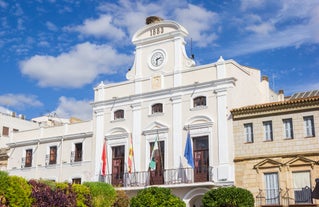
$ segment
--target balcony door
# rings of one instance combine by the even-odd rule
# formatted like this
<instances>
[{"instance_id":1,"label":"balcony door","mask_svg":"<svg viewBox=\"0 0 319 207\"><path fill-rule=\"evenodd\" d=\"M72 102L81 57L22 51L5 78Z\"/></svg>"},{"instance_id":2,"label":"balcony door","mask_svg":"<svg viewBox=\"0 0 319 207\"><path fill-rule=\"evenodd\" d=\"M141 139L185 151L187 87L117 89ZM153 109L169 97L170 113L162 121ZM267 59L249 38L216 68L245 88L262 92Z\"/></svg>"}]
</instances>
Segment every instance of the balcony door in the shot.
<instances>
[{"instance_id":1,"label":"balcony door","mask_svg":"<svg viewBox=\"0 0 319 207\"><path fill-rule=\"evenodd\" d=\"M193 138L193 142L194 150L193 148L194 162L195 166L194 167L194 181L197 182L204 182L209 181L209 159L208 140L208 136L203 136L199 137L195 137Z\"/></svg>"},{"instance_id":2,"label":"balcony door","mask_svg":"<svg viewBox=\"0 0 319 207\"><path fill-rule=\"evenodd\" d=\"M124 167L124 163L125 149L124 145L120 146L112 147L112 185L115 186L123 186Z\"/></svg>"},{"instance_id":3,"label":"balcony door","mask_svg":"<svg viewBox=\"0 0 319 207\"><path fill-rule=\"evenodd\" d=\"M158 150L155 150L154 155L154 159L156 163L156 167L155 169L150 171L150 185L157 185L164 184L164 152L165 154L164 147L164 141L158 141ZM154 142L151 142L150 145L150 157L151 155L153 150L154 144Z\"/></svg>"}]
</instances>

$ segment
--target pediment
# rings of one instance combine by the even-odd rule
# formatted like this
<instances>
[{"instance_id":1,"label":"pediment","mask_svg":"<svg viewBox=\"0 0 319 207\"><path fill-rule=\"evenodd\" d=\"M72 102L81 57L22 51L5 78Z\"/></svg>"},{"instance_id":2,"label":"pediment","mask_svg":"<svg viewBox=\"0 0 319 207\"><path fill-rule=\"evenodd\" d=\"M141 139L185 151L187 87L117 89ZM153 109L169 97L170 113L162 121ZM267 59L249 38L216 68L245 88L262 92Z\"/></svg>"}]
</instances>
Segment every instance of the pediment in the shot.
<instances>
[{"instance_id":1,"label":"pediment","mask_svg":"<svg viewBox=\"0 0 319 207\"><path fill-rule=\"evenodd\" d=\"M308 165L313 166L316 162L316 161L306 158L302 156L298 156L294 158L285 163L285 165L290 166L288 167L297 166L304 166Z\"/></svg>"},{"instance_id":2,"label":"pediment","mask_svg":"<svg viewBox=\"0 0 319 207\"><path fill-rule=\"evenodd\" d=\"M284 165L282 163L272 159L267 158L269 159L266 159L260 162L253 166L255 167L252 168L257 169L273 168L280 168Z\"/></svg>"},{"instance_id":3,"label":"pediment","mask_svg":"<svg viewBox=\"0 0 319 207\"><path fill-rule=\"evenodd\" d=\"M168 132L168 126L162 123L155 121L151 123L148 126L143 129L142 134L145 135L152 134L156 134L161 133Z\"/></svg>"},{"instance_id":4,"label":"pediment","mask_svg":"<svg viewBox=\"0 0 319 207\"><path fill-rule=\"evenodd\" d=\"M123 139L128 137L129 134L126 129L125 129L121 127L116 127L111 129L106 133L105 138L108 140L119 139Z\"/></svg>"}]
</instances>

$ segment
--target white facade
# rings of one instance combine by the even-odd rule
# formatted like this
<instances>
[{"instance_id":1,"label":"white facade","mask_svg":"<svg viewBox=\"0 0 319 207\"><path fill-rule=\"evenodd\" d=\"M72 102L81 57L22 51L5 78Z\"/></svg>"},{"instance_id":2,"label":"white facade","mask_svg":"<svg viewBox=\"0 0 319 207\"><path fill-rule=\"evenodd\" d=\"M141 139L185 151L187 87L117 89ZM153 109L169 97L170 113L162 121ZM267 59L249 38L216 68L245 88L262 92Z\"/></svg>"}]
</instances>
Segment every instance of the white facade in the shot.
<instances>
[{"instance_id":1,"label":"white facade","mask_svg":"<svg viewBox=\"0 0 319 207\"><path fill-rule=\"evenodd\" d=\"M154 183L172 188L174 193L183 199L190 206L197 205L200 197L214 185L233 185L234 179L232 122L230 110L241 106L276 101L279 97L269 89L267 77L261 77L259 70L243 66L232 60L225 60L221 57L218 61L207 65L195 66L194 60L188 57L185 51L185 43L184 38L188 33L184 27L173 21L159 21L147 25L137 31L133 37L133 42L136 46L134 65L127 74L127 81L119 83L106 85L102 83L95 88L95 97L93 107L95 128L94 133L95 157L100 160L102 152L102 147L105 138L107 145L107 173L112 177L106 181L123 187L134 195L136 189L150 184L151 174L148 173L150 160L151 144L158 137L163 144L164 151L161 165L163 176L162 183ZM184 157L184 149L188 130L193 141L195 169L190 169ZM127 165L130 135L132 136L134 153L134 160L133 173L115 178L114 174L118 173L118 165L121 164L121 173L127 173ZM199 168L198 163L205 164L207 177L198 179L196 172ZM177 175L171 175L170 172L178 172L182 169L187 175L187 182L183 182ZM95 180L99 178L102 163L96 161L94 170ZM118 157L114 154L120 147L124 148L125 153ZM202 163L202 153L208 153L207 163ZM153 108L156 104L162 105L159 111ZM197 146L196 142L200 144L207 143L208 146ZM201 152L201 147L206 149ZM146 177L141 175L146 172Z\"/></svg>"},{"instance_id":2,"label":"white facade","mask_svg":"<svg viewBox=\"0 0 319 207\"><path fill-rule=\"evenodd\" d=\"M66 181L71 182L88 181L92 180L91 170L92 160L92 121L90 121L51 127L39 127L35 129L18 132L13 134L11 143L7 143L10 148L7 170L10 175L16 175L21 176L27 179L47 179L62 182Z\"/></svg>"},{"instance_id":3,"label":"white facade","mask_svg":"<svg viewBox=\"0 0 319 207\"><path fill-rule=\"evenodd\" d=\"M18 116L13 112L9 111L5 113L0 112L0 170L5 170L6 168L8 156L7 151L8 153L8 148L7 143L11 142L11 137L14 132L38 127L38 124L31 121L25 120L23 116L22 115Z\"/></svg>"}]
</instances>

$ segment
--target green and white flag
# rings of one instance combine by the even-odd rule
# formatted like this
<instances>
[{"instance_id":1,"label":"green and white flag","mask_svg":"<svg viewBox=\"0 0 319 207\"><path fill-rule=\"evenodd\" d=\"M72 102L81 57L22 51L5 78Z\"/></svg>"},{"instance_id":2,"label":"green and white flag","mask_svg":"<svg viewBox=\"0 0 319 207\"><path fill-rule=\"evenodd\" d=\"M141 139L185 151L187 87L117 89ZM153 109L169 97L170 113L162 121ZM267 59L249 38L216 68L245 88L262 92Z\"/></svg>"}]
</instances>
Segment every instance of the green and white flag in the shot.
<instances>
[{"instance_id":1,"label":"green and white flag","mask_svg":"<svg viewBox=\"0 0 319 207\"><path fill-rule=\"evenodd\" d=\"M150 170L154 170L156 169L156 165L155 154L157 149L158 151L158 134L157 136L154 143L153 149L151 154L149 166Z\"/></svg>"}]
</instances>

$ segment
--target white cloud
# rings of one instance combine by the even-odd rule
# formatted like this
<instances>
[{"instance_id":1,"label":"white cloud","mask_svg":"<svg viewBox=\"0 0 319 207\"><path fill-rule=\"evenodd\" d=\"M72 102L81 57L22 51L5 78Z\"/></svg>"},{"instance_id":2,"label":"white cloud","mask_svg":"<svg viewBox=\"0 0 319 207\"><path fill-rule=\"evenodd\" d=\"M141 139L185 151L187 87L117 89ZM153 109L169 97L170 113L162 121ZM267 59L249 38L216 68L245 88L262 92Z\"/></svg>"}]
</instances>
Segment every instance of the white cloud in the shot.
<instances>
[{"instance_id":1,"label":"white cloud","mask_svg":"<svg viewBox=\"0 0 319 207\"><path fill-rule=\"evenodd\" d=\"M265 4L265 0L241 0L241 2L240 9L244 11L248 10L249 9L253 9L260 8Z\"/></svg>"},{"instance_id":2,"label":"white cloud","mask_svg":"<svg viewBox=\"0 0 319 207\"><path fill-rule=\"evenodd\" d=\"M125 36L125 34L120 28L115 25L114 25L113 21L112 16L108 15L102 15L97 19L89 19L85 20L83 24L79 26L71 27L67 28L68 30L75 31L79 32L84 35L91 35L97 37L104 37L110 39L122 40Z\"/></svg>"},{"instance_id":3,"label":"white cloud","mask_svg":"<svg viewBox=\"0 0 319 207\"><path fill-rule=\"evenodd\" d=\"M58 117L64 118L68 118L73 117L79 118L85 121L93 119L92 118L92 108L90 104L90 101L86 100L77 100L73 98L69 97L65 97L63 96L59 98L59 104L57 108L56 108L54 112L56 113Z\"/></svg>"},{"instance_id":4,"label":"white cloud","mask_svg":"<svg viewBox=\"0 0 319 207\"><path fill-rule=\"evenodd\" d=\"M238 41L232 46L221 52L230 56L243 55L250 53L263 51L264 50L274 49L288 47L298 47L302 44L319 44L319 3L315 1L294 1L290 2L284 1L278 1L272 6L276 5L276 9L269 10L266 13L254 11L254 8L260 8L261 5L265 3L270 4L269 2L260 2L245 0L242 4L251 3L249 13L242 12L237 14L237 23L238 30L242 32L237 37ZM243 27L245 31L242 30Z\"/></svg>"},{"instance_id":5,"label":"white cloud","mask_svg":"<svg viewBox=\"0 0 319 207\"><path fill-rule=\"evenodd\" d=\"M23 109L29 106L34 107L38 107L43 105L37 98L35 95L17 94L13 94L9 93L9 94L0 95L0 104L6 107L14 108L19 109Z\"/></svg>"},{"instance_id":6,"label":"white cloud","mask_svg":"<svg viewBox=\"0 0 319 207\"><path fill-rule=\"evenodd\" d=\"M5 1L1 0L0 1L0 7L4 9L7 8L8 5Z\"/></svg>"},{"instance_id":7,"label":"white cloud","mask_svg":"<svg viewBox=\"0 0 319 207\"><path fill-rule=\"evenodd\" d=\"M263 35L266 35L275 30L274 25L271 24L267 22L263 22L265 23L262 23L258 25L253 25L247 26L246 30L253 31L255 33Z\"/></svg>"},{"instance_id":8,"label":"white cloud","mask_svg":"<svg viewBox=\"0 0 319 207\"><path fill-rule=\"evenodd\" d=\"M76 88L84 86L84 85L92 82L98 75L105 74L112 74L122 69L123 65L127 70L127 65L131 63L131 57L119 53L109 46L105 45L97 45L86 42L75 46L72 50L67 53L62 53L56 57L52 56L42 56L36 55L27 60L20 62L20 67L22 74L29 76L31 78L36 80L40 86L45 87L49 87L49 86L61 88Z\"/></svg>"},{"instance_id":9,"label":"white cloud","mask_svg":"<svg viewBox=\"0 0 319 207\"><path fill-rule=\"evenodd\" d=\"M177 8L175 12L178 23L179 22L186 27L190 34L190 37L194 40L192 41L198 42L198 46L200 46L204 47L211 44L217 37L217 36L213 31L213 25L217 23L218 21L218 15L215 13L211 11L206 10L205 8L190 4L185 8Z\"/></svg>"},{"instance_id":10,"label":"white cloud","mask_svg":"<svg viewBox=\"0 0 319 207\"><path fill-rule=\"evenodd\" d=\"M57 31L58 29L58 27L54 24L51 22L47 21L46 24L47 28L52 31Z\"/></svg>"},{"instance_id":11,"label":"white cloud","mask_svg":"<svg viewBox=\"0 0 319 207\"><path fill-rule=\"evenodd\" d=\"M213 26L219 21L217 14L199 5L188 4L187 1L173 1L169 0L157 1L146 1L142 2L138 1L121 0L117 4L107 3L100 5L99 10L108 14L112 13L117 18L114 18L113 22L118 28L122 28L122 30L127 32L131 37L140 28L145 24L146 17L151 16L159 16L165 19L175 20L182 25L188 30L193 41L198 43L198 46L203 47L212 44L217 37L217 36L214 32Z\"/></svg>"}]
</instances>

